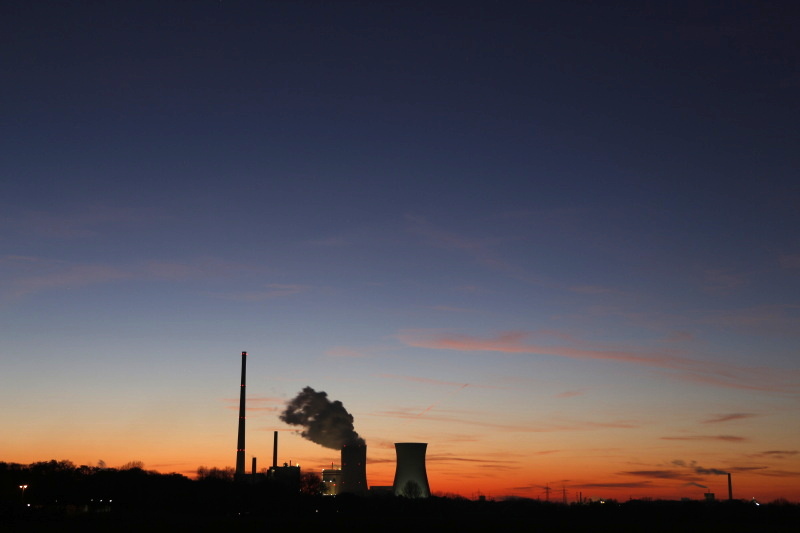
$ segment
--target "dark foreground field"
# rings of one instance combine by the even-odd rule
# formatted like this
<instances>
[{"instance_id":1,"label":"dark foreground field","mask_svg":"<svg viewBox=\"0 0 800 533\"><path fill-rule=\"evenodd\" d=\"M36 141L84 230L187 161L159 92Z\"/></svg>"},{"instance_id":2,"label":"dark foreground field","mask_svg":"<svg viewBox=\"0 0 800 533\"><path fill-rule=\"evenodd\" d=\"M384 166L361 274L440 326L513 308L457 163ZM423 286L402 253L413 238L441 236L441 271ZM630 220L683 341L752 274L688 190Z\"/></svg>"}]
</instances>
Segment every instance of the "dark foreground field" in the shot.
<instances>
[{"instance_id":1,"label":"dark foreground field","mask_svg":"<svg viewBox=\"0 0 800 533\"><path fill-rule=\"evenodd\" d=\"M800 522L800 507L796 505L757 505L741 502L634 502L581 505L563 505L524 500L494 502L439 498L412 500L393 498L317 497L250 502L239 511L216 508L177 511L121 508L69 509L52 508L7 509L0 518L0 531L107 531L124 532L195 531L301 531L398 532L447 531L626 532L744 532L763 531L796 533Z\"/></svg>"}]
</instances>

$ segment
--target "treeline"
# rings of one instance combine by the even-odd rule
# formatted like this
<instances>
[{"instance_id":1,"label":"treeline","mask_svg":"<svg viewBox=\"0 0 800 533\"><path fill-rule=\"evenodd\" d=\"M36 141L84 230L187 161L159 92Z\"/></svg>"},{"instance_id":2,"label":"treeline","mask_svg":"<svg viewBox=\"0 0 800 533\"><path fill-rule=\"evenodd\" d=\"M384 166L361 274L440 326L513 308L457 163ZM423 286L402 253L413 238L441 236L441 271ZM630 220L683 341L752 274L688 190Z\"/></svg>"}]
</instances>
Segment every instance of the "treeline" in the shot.
<instances>
[{"instance_id":1,"label":"treeline","mask_svg":"<svg viewBox=\"0 0 800 533\"><path fill-rule=\"evenodd\" d=\"M409 498L379 495L362 498L349 495L326 497L319 495L319 478L314 474L303 474L300 485L288 490L286 484L278 484L261 475L234 482L233 470L199 467L196 480L179 474L164 474L146 470L141 462L132 462L117 468L108 468L102 463L96 466L77 466L68 461L48 461L24 465L0 462L0 531L4 523L18 528L48 530L61 525L91 531L122 530L126 531L195 530L199 531L275 529L280 530L373 531L391 524L394 531L432 528L455 531L528 530L533 526L545 531L742 531L795 531L800 519L800 506L783 501L759 506L749 502L680 502L638 501L564 505L519 498L500 501L473 501L458 497Z\"/></svg>"}]
</instances>

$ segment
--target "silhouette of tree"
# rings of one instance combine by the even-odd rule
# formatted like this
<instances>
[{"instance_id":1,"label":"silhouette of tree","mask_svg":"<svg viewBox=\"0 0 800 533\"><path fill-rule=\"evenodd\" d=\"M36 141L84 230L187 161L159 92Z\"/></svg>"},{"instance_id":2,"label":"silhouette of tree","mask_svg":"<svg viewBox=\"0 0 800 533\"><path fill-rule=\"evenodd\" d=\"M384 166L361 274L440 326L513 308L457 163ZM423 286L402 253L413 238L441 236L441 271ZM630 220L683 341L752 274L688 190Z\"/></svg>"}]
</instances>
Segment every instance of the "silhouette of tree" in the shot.
<instances>
[{"instance_id":1,"label":"silhouette of tree","mask_svg":"<svg viewBox=\"0 0 800 533\"><path fill-rule=\"evenodd\" d=\"M300 480L300 492L305 495L312 496L319 496L322 492L322 481L320 476L312 472L308 472L301 475Z\"/></svg>"},{"instance_id":2,"label":"silhouette of tree","mask_svg":"<svg viewBox=\"0 0 800 533\"><path fill-rule=\"evenodd\" d=\"M118 468L118 470L126 470L137 469L144 470L144 463L141 461L129 461Z\"/></svg>"},{"instance_id":3,"label":"silhouette of tree","mask_svg":"<svg viewBox=\"0 0 800 533\"><path fill-rule=\"evenodd\" d=\"M197 479L200 480L233 481L235 472L235 469L231 467L222 468L222 469L214 467L210 468L203 466L197 467Z\"/></svg>"},{"instance_id":4,"label":"silhouette of tree","mask_svg":"<svg viewBox=\"0 0 800 533\"><path fill-rule=\"evenodd\" d=\"M410 480L405 483L402 489L402 495L407 498L414 499L422 497L422 489L418 483L414 480Z\"/></svg>"}]
</instances>

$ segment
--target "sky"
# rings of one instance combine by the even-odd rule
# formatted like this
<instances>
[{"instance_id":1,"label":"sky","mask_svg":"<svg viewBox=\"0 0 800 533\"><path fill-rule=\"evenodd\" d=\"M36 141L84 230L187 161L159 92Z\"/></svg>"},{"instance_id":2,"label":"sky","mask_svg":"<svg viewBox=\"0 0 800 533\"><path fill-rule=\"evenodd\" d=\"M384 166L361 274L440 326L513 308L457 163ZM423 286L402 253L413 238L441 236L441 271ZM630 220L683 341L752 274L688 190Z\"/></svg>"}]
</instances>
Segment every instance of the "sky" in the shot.
<instances>
[{"instance_id":1,"label":"sky","mask_svg":"<svg viewBox=\"0 0 800 533\"><path fill-rule=\"evenodd\" d=\"M719 2L307 1L179 0L122 2L5 0L0 6L0 197L0 461L23 463L53 459L113 466L141 460L147 469L193 475L198 466L235 466L241 351L248 351L247 463L271 464L273 431L280 431L279 459L315 471L339 462L338 452L305 440L278 418L286 403L307 386L343 403L367 445L369 485L392 484L396 442L427 442L427 472L432 493L491 497L574 498L725 498L731 472L735 498L800 501L800 104L800 15L793 2Z\"/></svg>"}]
</instances>

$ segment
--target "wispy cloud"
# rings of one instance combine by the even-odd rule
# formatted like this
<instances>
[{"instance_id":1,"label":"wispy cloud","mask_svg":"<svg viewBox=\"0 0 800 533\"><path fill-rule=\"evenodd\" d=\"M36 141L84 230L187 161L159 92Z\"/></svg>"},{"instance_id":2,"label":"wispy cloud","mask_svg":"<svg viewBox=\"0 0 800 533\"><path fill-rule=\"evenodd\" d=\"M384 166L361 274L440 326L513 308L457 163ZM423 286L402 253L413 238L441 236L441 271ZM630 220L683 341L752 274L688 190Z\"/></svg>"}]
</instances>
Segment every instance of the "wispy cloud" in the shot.
<instances>
[{"instance_id":1,"label":"wispy cloud","mask_svg":"<svg viewBox=\"0 0 800 533\"><path fill-rule=\"evenodd\" d=\"M619 472L620 475L634 476L650 478L665 479L677 479L682 480L686 478L686 473L672 470L640 470L636 471L629 471Z\"/></svg>"},{"instance_id":2,"label":"wispy cloud","mask_svg":"<svg viewBox=\"0 0 800 533\"><path fill-rule=\"evenodd\" d=\"M699 323L728 328L745 329L762 334L779 334L789 336L800 336L800 305L794 304L771 304L737 309L733 309L711 313L700 319Z\"/></svg>"},{"instance_id":3,"label":"wispy cloud","mask_svg":"<svg viewBox=\"0 0 800 533\"><path fill-rule=\"evenodd\" d=\"M332 237L328 238L309 241L308 242L309 245L321 247L328 247L330 248L347 246L349 244L347 240L341 237Z\"/></svg>"},{"instance_id":4,"label":"wispy cloud","mask_svg":"<svg viewBox=\"0 0 800 533\"><path fill-rule=\"evenodd\" d=\"M606 294L616 292L612 289L607 287L591 285L581 285L579 286L574 286L567 288L572 292L580 294L586 294L590 295L597 294Z\"/></svg>"},{"instance_id":5,"label":"wispy cloud","mask_svg":"<svg viewBox=\"0 0 800 533\"><path fill-rule=\"evenodd\" d=\"M713 294L724 295L729 294L745 285L746 281L745 277L738 274L734 274L720 270L708 270L704 273L703 288L705 291Z\"/></svg>"},{"instance_id":6,"label":"wispy cloud","mask_svg":"<svg viewBox=\"0 0 800 533\"><path fill-rule=\"evenodd\" d=\"M433 310L446 312L463 313L474 313L475 309L466 308L458 307L443 305L437 305L430 308Z\"/></svg>"},{"instance_id":7,"label":"wispy cloud","mask_svg":"<svg viewBox=\"0 0 800 533\"><path fill-rule=\"evenodd\" d=\"M236 271L242 270L243 266L209 258L199 258L191 262L176 262L153 260L132 264L116 265L100 263L81 263L37 257L7 255L0 258L0 271L2 278L0 285L0 294L7 299L13 299L45 291L60 289L74 289L93 285L124 281L185 281L224 276Z\"/></svg>"},{"instance_id":8,"label":"wispy cloud","mask_svg":"<svg viewBox=\"0 0 800 533\"><path fill-rule=\"evenodd\" d=\"M660 437L661 440L680 441L712 441L735 442L745 442L749 440L745 437L728 435L696 435L694 436L670 436Z\"/></svg>"},{"instance_id":9,"label":"wispy cloud","mask_svg":"<svg viewBox=\"0 0 800 533\"><path fill-rule=\"evenodd\" d=\"M585 394L587 389L577 389L579 390L565 391L554 396L557 398L569 398L574 397L581 396Z\"/></svg>"},{"instance_id":10,"label":"wispy cloud","mask_svg":"<svg viewBox=\"0 0 800 533\"><path fill-rule=\"evenodd\" d=\"M371 354L361 349L357 349L346 347L339 346L341 347L334 347L329 349L324 352L325 355L330 357L345 358L362 358L371 356Z\"/></svg>"},{"instance_id":11,"label":"wispy cloud","mask_svg":"<svg viewBox=\"0 0 800 533\"><path fill-rule=\"evenodd\" d=\"M168 220L168 216L161 211L151 208L138 208L106 206L88 206L74 212L60 213L45 211L30 211L18 214L8 221L10 226L14 227L20 232L30 235L53 239L78 239L94 237L103 233L111 227L128 226L147 226Z\"/></svg>"},{"instance_id":12,"label":"wispy cloud","mask_svg":"<svg viewBox=\"0 0 800 533\"><path fill-rule=\"evenodd\" d=\"M642 482L607 482L580 484L576 486L583 488L605 488L609 489L628 488L652 488L652 483L648 481L644 481Z\"/></svg>"},{"instance_id":13,"label":"wispy cloud","mask_svg":"<svg viewBox=\"0 0 800 533\"><path fill-rule=\"evenodd\" d=\"M779 263L782 268L794 270L795 269L800 269L800 254L785 254L780 257Z\"/></svg>"},{"instance_id":14,"label":"wispy cloud","mask_svg":"<svg viewBox=\"0 0 800 533\"><path fill-rule=\"evenodd\" d=\"M784 459L788 457L792 457L798 454L799 452L795 450L770 450L748 455L748 457L757 458L763 458Z\"/></svg>"},{"instance_id":15,"label":"wispy cloud","mask_svg":"<svg viewBox=\"0 0 800 533\"><path fill-rule=\"evenodd\" d=\"M564 338L562 343L552 342L551 335L543 336L542 332L508 331L489 337L480 337L435 330L405 330L397 333L396 338L409 346L432 349L471 352L489 352L554 356L588 360L602 360L670 370L669 377L726 387L775 392L796 392L798 373L765 369L745 368L727 364L695 361L678 355L676 351L640 349L636 350L586 346L585 342L570 341L569 337Z\"/></svg>"},{"instance_id":16,"label":"wispy cloud","mask_svg":"<svg viewBox=\"0 0 800 533\"><path fill-rule=\"evenodd\" d=\"M372 415L384 418L413 419L446 423L460 424L488 428L499 431L530 433L569 432L578 431L592 431L602 429L635 429L641 427L637 421L623 420L593 421L560 419L556 422L546 422L507 424L502 424L480 418L480 413L471 412L460 412L451 410L433 409L429 407L421 410L417 408L403 408L372 413Z\"/></svg>"},{"instance_id":17,"label":"wispy cloud","mask_svg":"<svg viewBox=\"0 0 800 533\"><path fill-rule=\"evenodd\" d=\"M466 387L468 384L461 382L452 382L439 380L428 378L413 376L390 374L383 373L385 374L378 374L377 377L388 379L395 379L409 381L433 385L462 388Z\"/></svg>"},{"instance_id":18,"label":"wispy cloud","mask_svg":"<svg viewBox=\"0 0 800 533\"><path fill-rule=\"evenodd\" d=\"M702 423L707 424L713 424L745 419L756 417L757 415L753 413L730 413L726 414L722 414L716 415L711 418L702 421Z\"/></svg>"},{"instance_id":19,"label":"wispy cloud","mask_svg":"<svg viewBox=\"0 0 800 533\"><path fill-rule=\"evenodd\" d=\"M489 269L529 283L545 285L552 285L550 281L542 277L529 272L519 266L507 261L494 251L495 247L506 239L478 239L464 236L436 227L424 217L415 215L406 215L406 222L409 230L425 239L430 245L445 249L457 251L465 254L477 263Z\"/></svg>"},{"instance_id":20,"label":"wispy cloud","mask_svg":"<svg viewBox=\"0 0 800 533\"><path fill-rule=\"evenodd\" d=\"M246 396L246 410L250 412L276 412L282 409L285 403L285 400L276 397ZM222 400L226 404L225 409L238 410L239 406L239 398L226 398Z\"/></svg>"},{"instance_id":21,"label":"wispy cloud","mask_svg":"<svg viewBox=\"0 0 800 533\"><path fill-rule=\"evenodd\" d=\"M307 292L312 289L309 285L291 284L266 284L262 288L249 291L245 291L225 293L216 293L215 296L223 299L244 302L254 302L274 299L283 298Z\"/></svg>"}]
</instances>

